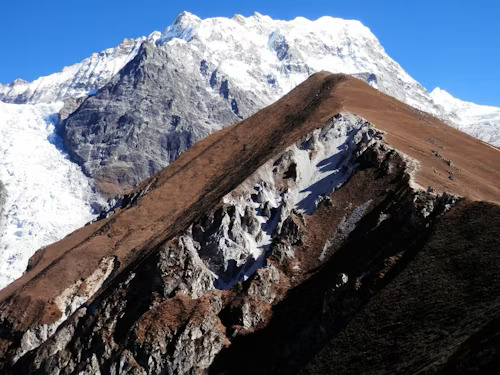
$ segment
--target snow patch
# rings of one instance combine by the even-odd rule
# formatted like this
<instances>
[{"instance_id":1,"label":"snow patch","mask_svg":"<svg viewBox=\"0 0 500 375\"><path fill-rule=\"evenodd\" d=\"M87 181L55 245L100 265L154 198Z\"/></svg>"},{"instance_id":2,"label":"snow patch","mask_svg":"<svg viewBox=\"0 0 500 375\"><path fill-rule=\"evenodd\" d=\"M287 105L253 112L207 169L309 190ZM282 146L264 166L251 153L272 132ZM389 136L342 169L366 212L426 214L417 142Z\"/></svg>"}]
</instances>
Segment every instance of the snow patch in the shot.
<instances>
[{"instance_id":1,"label":"snow patch","mask_svg":"<svg viewBox=\"0 0 500 375\"><path fill-rule=\"evenodd\" d=\"M286 149L276 157L266 163L238 187L223 198L223 203L226 208L219 227L205 244L201 243L197 244L202 259L213 262L215 258L224 264L208 265L217 276L216 287L220 289L227 289L250 276L263 266L272 242L280 233L283 223L293 211L308 215L313 215L318 205L328 194L337 189L348 179L357 166L355 160L371 143L377 131L361 118L351 114L345 113L335 117L322 128L313 131L300 141ZM215 256L211 251L210 256L204 256L205 247L217 242ZM354 218L359 210L369 208L364 206L353 212Z\"/></svg>"}]
</instances>

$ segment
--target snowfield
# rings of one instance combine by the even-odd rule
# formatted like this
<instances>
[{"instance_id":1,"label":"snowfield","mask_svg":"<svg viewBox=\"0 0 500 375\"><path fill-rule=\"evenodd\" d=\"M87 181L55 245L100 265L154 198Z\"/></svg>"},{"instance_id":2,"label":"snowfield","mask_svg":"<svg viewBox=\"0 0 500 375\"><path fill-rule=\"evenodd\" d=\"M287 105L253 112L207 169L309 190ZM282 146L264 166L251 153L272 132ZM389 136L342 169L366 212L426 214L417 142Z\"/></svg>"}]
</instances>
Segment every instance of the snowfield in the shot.
<instances>
[{"instance_id":1,"label":"snowfield","mask_svg":"<svg viewBox=\"0 0 500 375\"><path fill-rule=\"evenodd\" d=\"M0 232L0 289L22 275L32 254L41 247L53 243L93 219L98 202L105 203L94 191L91 183L78 166L70 161L62 149L62 140L56 133L57 112L62 108L62 103L27 105L0 103L0 180L4 183L7 193L6 203L2 213Z\"/></svg>"}]
</instances>

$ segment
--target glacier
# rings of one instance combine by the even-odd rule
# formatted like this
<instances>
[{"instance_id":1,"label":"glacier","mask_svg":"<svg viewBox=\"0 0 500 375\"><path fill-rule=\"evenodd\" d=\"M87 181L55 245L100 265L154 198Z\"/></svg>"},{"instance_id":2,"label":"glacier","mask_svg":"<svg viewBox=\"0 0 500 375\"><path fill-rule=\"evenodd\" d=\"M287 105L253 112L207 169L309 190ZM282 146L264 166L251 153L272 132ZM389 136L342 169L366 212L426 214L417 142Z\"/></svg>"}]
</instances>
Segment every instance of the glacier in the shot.
<instances>
[{"instance_id":1,"label":"glacier","mask_svg":"<svg viewBox=\"0 0 500 375\"><path fill-rule=\"evenodd\" d=\"M25 271L29 258L39 248L57 241L94 218L99 209L106 202L95 191L90 180L84 175L79 166L70 161L62 148L62 140L56 133L58 112L62 106L62 101L49 104L8 104L0 102L0 179L6 187L7 195L0 223L0 288L11 282Z\"/></svg>"},{"instance_id":2,"label":"glacier","mask_svg":"<svg viewBox=\"0 0 500 375\"><path fill-rule=\"evenodd\" d=\"M245 94L254 105L244 113L252 113L280 98L312 74L321 70L352 74L381 91L418 109L432 114L458 129L495 146L500 146L500 108L483 106L460 101L442 90L436 89L430 93L389 56L373 33L359 21L322 17L313 21L299 16L292 21L274 20L258 13L248 17L237 15L231 18L214 18L202 19L188 12L182 12L163 33L155 31L149 35L135 39L125 39L119 46L94 54L81 62L65 68L60 72L29 82L18 80L6 85L0 84L0 180L5 186L7 197L0 221L0 288L21 275L29 258L36 249L58 240L95 217L104 200L95 190L93 180L84 174L79 166L70 160L57 133L58 114L65 100L94 95L134 58L144 41L164 51L171 59L197 64L198 73L192 75L194 83L207 86L208 82L226 80L232 89ZM209 71L207 82L203 76L203 70Z\"/></svg>"}]
</instances>

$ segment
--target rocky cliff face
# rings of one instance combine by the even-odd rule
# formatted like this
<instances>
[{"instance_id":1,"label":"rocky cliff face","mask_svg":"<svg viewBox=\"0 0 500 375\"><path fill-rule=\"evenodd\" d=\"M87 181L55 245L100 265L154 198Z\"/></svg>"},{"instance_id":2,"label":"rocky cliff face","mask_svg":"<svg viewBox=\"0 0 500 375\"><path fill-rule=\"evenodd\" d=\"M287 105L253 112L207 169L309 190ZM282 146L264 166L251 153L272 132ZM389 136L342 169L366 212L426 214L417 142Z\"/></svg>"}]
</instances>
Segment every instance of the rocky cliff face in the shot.
<instances>
[{"instance_id":1,"label":"rocky cliff face","mask_svg":"<svg viewBox=\"0 0 500 375\"><path fill-rule=\"evenodd\" d=\"M256 102L229 87L224 77L203 70L203 63L186 63L186 57L171 53L170 48L160 49L144 41L135 58L124 67L112 80L94 95L87 98L79 108L65 120L63 126L65 144L73 159L82 165L84 172L98 180L101 184L112 183L132 186L155 173L178 158L180 154L196 142L224 125L228 125L252 114L255 107L265 105L262 101Z\"/></svg>"},{"instance_id":2,"label":"rocky cliff face","mask_svg":"<svg viewBox=\"0 0 500 375\"><path fill-rule=\"evenodd\" d=\"M498 206L493 203L473 203L454 194L468 195L469 175L473 176L476 198L500 202L496 177L479 190L477 184L489 169L469 168L487 155L496 164L498 151L412 109L347 76L318 73L281 100L248 119L210 135L194 145L166 169L140 184L111 216L84 227L58 243L35 254L25 275L0 293L1 367L4 373L62 374L85 373L120 374L295 373L299 370L350 373L341 360L324 360L339 344L355 355L361 353L364 331L352 330L352 324L385 321L387 329L376 331L388 343L395 339L410 343L414 331L409 321L399 330L402 315L433 318L428 333L419 331L416 344L401 347L401 358L390 357L403 369L418 369L428 355L428 344L446 356L431 357L428 372L458 369L474 361L485 370L498 357L492 336L483 330L495 324L498 299L492 296L500 284L498 271L498 238L487 225L498 222ZM439 139L444 150L460 136L467 152L469 146L484 155L450 153L458 170L454 175L461 185L447 185L451 180L441 172L450 166L431 152ZM461 272L479 252L487 254L488 271L479 284L473 267ZM486 355L478 357L470 351L472 341L487 338ZM431 290L423 311L414 300ZM441 287L454 284L453 292L443 301ZM461 333L449 338L439 336L439 328ZM349 111L355 110L375 119L377 126ZM393 314L382 314L388 303L398 306ZM443 311L450 315L446 323L435 319ZM448 275L463 276L459 284L447 279ZM375 362L376 368L383 370L386 362ZM383 353L393 353L389 343ZM480 236L474 228L485 228Z\"/></svg>"}]
</instances>

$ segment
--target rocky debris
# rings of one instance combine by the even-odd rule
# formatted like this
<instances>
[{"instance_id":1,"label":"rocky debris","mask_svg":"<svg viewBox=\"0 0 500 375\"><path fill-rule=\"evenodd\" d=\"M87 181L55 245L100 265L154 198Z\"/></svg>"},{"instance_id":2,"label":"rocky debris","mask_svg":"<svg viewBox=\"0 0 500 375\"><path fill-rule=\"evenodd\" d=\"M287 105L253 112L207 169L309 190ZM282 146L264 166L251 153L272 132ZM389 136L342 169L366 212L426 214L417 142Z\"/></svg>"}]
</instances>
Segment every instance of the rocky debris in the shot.
<instances>
[{"instance_id":1,"label":"rocky debris","mask_svg":"<svg viewBox=\"0 0 500 375\"><path fill-rule=\"evenodd\" d=\"M433 156L434 156L441 159L449 166L453 166L453 165L452 161L447 159L440 154L440 153L436 151L432 151Z\"/></svg>"}]
</instances>

